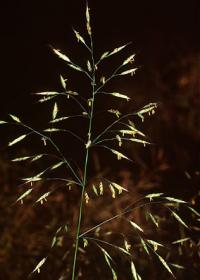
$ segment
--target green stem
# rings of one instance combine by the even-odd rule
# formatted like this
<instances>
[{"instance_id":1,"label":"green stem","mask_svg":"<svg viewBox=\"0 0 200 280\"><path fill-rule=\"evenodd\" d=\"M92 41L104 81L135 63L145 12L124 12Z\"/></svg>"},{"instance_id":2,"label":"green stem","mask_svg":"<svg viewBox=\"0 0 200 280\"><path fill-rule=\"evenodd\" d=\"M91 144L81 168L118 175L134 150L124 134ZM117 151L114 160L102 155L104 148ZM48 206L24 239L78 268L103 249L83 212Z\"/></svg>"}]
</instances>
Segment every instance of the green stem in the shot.
<instances>
[{"instance_id":1,"label":"green stem","mask_svg":"<svg viewBox=\"0 0 200 280\"><path fill-rule=\"evenodd\" d=\"M75 242L75 246L73 263L72 274L72 280L75 280L76 267L77 261L77 255L79 243L80 235L81 224L83 211L83 205L85 189L87 184L87 174L88 166L89 154L90 144L87 146L86 147L86 154L85 158L84 171L81 197L79 211L79 215L78 219L76 235ZM88 142L86 143L90 143L91 140L91 136L92 124L94 107L95 93L95 66L93 52L93 45L92 38L90 38L91 40L91 53L93 68L92 87L92 91L91 110L89 116L88 138Z\"/></svg>"},{"instance_id":2,"label":"green stem","mask_svg":"<svg viewBox=\"0 0 200 280\"><path fill-rule=\"evenodd\" d=\"M80 230L82 217L83 207L84 195L86 184L86 177L88 161L89 153L89 149L87 149L85 161L84 174L83 186L82 189L81 198L79 210L79 214L77 228L75 243L75 247L73 263L72 278L72 280L76 279L75 278L76 265L77 259L77 253L78 249L79 241Z\"/></svg>"}]
</instances>

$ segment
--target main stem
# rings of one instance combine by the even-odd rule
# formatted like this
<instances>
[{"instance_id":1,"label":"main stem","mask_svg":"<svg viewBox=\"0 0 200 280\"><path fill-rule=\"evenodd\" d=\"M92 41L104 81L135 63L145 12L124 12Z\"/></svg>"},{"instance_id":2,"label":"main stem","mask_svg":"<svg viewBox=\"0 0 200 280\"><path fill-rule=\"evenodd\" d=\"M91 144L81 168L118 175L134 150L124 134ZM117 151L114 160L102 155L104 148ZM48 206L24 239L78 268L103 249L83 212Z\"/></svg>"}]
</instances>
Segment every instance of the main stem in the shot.
<instances>
[{"instance_id":1,"label":"main stem","mask_svg":"<svg viewBox=\"0 0 200 280\"><path fill-rule=\"evenodd\" d=\"M84 171L82 187L81 199L80 201L79 214L77 226L76 236L75 243L75 247L73 263L72 276L72 280L75 280L76 267L77 259L78 246L79 246L80 233L82 217L83 207L84 195L87 182L87 171L88 167L89 153L90 145L88 145L88 148L86 145L86 151L84 167ZM91 107L89 123L88 132L88 143L90 143L91 139L91 134L93 115L94 106L95 92L95 66L93 52L93 46L92 37L91 39L91 54L93 67L93 71L92 90L92 94Z\"/></svg>"}]
</instances>

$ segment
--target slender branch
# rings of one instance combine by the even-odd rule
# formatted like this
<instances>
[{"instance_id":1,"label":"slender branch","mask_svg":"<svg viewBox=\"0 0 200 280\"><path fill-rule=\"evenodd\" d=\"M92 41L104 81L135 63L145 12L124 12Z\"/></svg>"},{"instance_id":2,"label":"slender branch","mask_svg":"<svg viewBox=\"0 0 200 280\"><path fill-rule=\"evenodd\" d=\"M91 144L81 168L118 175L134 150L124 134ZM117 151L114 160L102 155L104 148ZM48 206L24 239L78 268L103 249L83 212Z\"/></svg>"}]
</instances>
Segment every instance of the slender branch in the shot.
<instances>
[{"instance_id":1,"label":"slender branch","mask_svg":"<svg viewBox=\"0 0 200 280\"><path fill-rule=\"evenodd\" d=\"M96 142L95 145L96 145L103 142L110 141L114 141L114 140L118 141L116 137L112 137L114 138L106 138ZM131 138L120 137L121 140L130 141Z\"/></svg>"},{"instance_id":2,"label":"slender branch","mask_svg":"<svg viewBox=\"0 0 200 280\"><path fill-rule=\"evenodd\" d=\"M64 119L57 121L55 120L61 119L63 117L54 120L50 121L50 123L55 123L66 120L73 118L82 117L82 118L86 118L87 117L82 114L77 114L77 115L63 116Z\"/></svg>"},{"instance_id":3,"label":"slender branch","mask_svg":"<svg viewBox=\"0 0 200 280\"><path fill-rule=\"evenodd\" d=\"M109 55L103 59L99 58L99 60L94 64L97 66L98 66L100 62L104 60L106 58L106 59L110 57L111 57L110 53ZM126 45L126 47L131 44L132 44L132 42L128 42Z\"/></svg>"},{"instance_id":4,"label":"slender branch","mask_svg":"<svg viewBox=\"0 0 200 280\"><path fill-rule=\"evenodd\" d=\"M70 95L70 99L71 97L81 108L84 112L88 113L86 109L80 102L81 101L77 101L79 100L75 97L76 96ZM59 94L62 95L67 96L67 98L69 98L69 94L65 93L67 92L63 92Z\"/></svg>"},{"instance_id":5,"label":"slender branch","mask_svg":"<svg viewBox=\"0 0 200 280\"><path fill-rule=\"evenodd\" d=\"M79 136L75 133L70 130L63 129L57 128L59 129L58 132L66 132L70 134L80 141L80 142L84 143L84 140ZM50 130L49 132L51 132Z\"/></svg>"},{"instance_id":6,"label":"slender branch","mask_svg":"<svg viewBox=\"0 0 200 280\"><path fill-rule=\"evenodd\" d=\"M115 215L112 217L103 221L97 225L82 233L79 237L83 237L84 236L88 233L105 224L117 218L121 217L126 214L131 212L136 209L142 207L153 204L157 204L166 203L165 201L159 201L155 202L150 202L142 204L130 209L128 209L119 214ZM125 210L127 208L126 206Z\"/></svg>"},{"instance_id":7,"label":"slender branch","mask_svg":"<svg viewBox=\"0 0 200 280\"><path fill-rule=\"evenodd\" d=\"M51 177L53 178L39 178L38 182L39 181L43 181L41 180L50 181L52 180L53 182L54 180L67 182L67 183L71 183L73 184L73 183L82 187L82 185L76 181L71 180L63 178L55 178ZM26 185L30 183L31 182L27 181L23 183L18 185L17 188L18 186L18 188Z\"/></svg>"},{"instance_id":8,"label":"slender branch","mask_svg":"<svg viewBox=\"0 0 200 280\"><path fill-rule=\"evenodd\" d=\"M70 66L70 64L80 69L79 71L83 72L92 82L93 80L93 79L86 70L82 68L82 67L71 61L69 61L71 62L67 64Z\"/></svg>"},{"instance_id":9,"label":"slender branch","mask_svg":"<svg viewBox=\"0 0 200 280\"><path fill-rule=\"evenodd\" d=\"M99 242L112 247L113 248L118 250L122 253L126 255L132 256L131 255L131 254L127 252L126 253L123 251L119 249L121 248L116 245L106 241L99 239L91 237L86 236L85 239L94 240L94 241Z\"/></svg>"},{"instance_id":10,"label":"slender branch","mask_svg":"<svg viewBox=\"0 0 200 280\"><path fill-rule=\"evenodd\" d=\"M121 65L117 67L109 78L107 78L103 84L96 89L94 93L95 95L100 92L101 89L104 88L107 83L116 76L117 76L117 72L124 66L122 65Z\"/></svg>"},{"instance_id":11,"label":"slender branch","mask_svg":"<svg viewBox=\"0 0 200 280\"><path fill-rule=\"evenodd\" d=\"M133 113L129 113L122 116L113 122L104 129L93 141L93 144L96 143L97 140L103 135L112 127L116 124L120 122L121 120L130 116L137 115L137 113L135 112L131 112Z\"/></svg>"},{"instance_id":12,"label":"slender branch","mask_svg":"<svg viewBox=\"0 0 200 280\"><path fill-rule=\"evenodd\" d=\"M38 131L23 123L20 123L22 126L30 130L40 136L43 137L43 138L48 140L57 151L63 160L67 165L68 167L71 171L74 176L78 181L81 185L82 183L81 181L74 170L71 166L68 161L64 156L63 154L58 147L50 137L45 135L40 132L38 132Z\"/></svg>"},{"instance_id":13,"label":"slender branch","mask_svg":"<svg viewBox=\"0 0 200 280\"><path fill-rule=\"evenodd\" d=\"M63 178L58 178L60 177L56 178L52 178L54 177L50 178L45 178L45 180L50 181L56 181L54 180L59 181L63 181L71 184L75 184L81 186L81 187L83 186L79 183L75 181Z\"/></svg>"}]
</instances>

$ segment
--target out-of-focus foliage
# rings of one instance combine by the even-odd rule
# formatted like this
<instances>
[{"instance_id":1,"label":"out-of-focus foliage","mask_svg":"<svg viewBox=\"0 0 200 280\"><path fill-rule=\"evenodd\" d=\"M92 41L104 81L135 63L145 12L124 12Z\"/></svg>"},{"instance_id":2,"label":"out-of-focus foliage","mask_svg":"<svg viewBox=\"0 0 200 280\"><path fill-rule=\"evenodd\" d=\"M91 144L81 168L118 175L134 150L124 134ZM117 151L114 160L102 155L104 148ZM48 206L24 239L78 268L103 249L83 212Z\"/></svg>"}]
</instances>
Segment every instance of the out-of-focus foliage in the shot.
<instances>
[{"instance_id":1,"label":"out-of-focus foliage","mask_svg":"<svg viewBox=\"0 0 200 280\"><path fill-rule=\"evenodd\" d=\"M70 253L72 238L75 229L78 212L77 205L79 193L71 195L70 191L67 187L48 198L48 203L40 206L33 204L41 193L46 191L46 185L37 183L36 192L29 197L23 205L12 205L21 192L20 187L16 189L17 173L22 176L26 173L24 164L16 170L6 165L2 158L0 167L2 180L1 185L1 216L0 261L2 269L2 279L9 278L14 280L25 278L43 257L48 255L48 260L37 279L45 279L59 278L60 272L66 272L71 262ZM161 192L167 184L169 177L175 177L162 149L153 148L150 152L150 157L147 164L143 158L134 157L141 163L139 168L135 170L120 168L114 172L109 166L102 170L104 174L110 174L123 185L127 186L131 195L121 196L115 201L107 191L102 198L91 197L86 207L86 212L83 227L88 228L116 214L120 213L121 209L150 192L155 190ZM185 266L185 270L175 268L177 279L186 279L190 276L197 280L199 257L199 225L192 222L192 216L183 211L179 212L193 231L188 231L180 227L170 219L164 207L148 208L159 223L159 229L149 217L145 216L145 209L137 209L127 217L143 229L148 238L156 239L159 243L169 246L169 253L166 260ZM110 271L105 267L103 258L97 249L89 244L85 249L82 243L82 251L79 257L80 264L79 271L80 279L93 279L94 275L103 275L104 279L110 279ZM115 243L122 247L124 246L119 229L123 229L123 233L127 238L127 242L134 242L133 228L120 219L105 225L100 231L96 230L93 236L99 238L106 233L104 239L111 243ZM169 279L169 275L161 266L156 259L149 260L145 252L135 248L136 256L135 262L139 268L140 273L146 280L150 272L153 279L160 279L161 275L163 279ZM118 251L109 249L115 262L122 264L117 269L120 279L129 279L129 265L125 258L119 256ZM193 192L193 196L187 193L181 198L192 201L195 205L199 199L198 193ZM187 178L182 186L183 192L189 185L196 184L193 177ZM189 237L190 239L178 244L170 245L171 241L176 241L179 236L183 239ZM71 223L71 228L58 230L59 226L66 222L67 227ZM99 167L98 155L94 155L96 171ZM55 186L52 182L48 189L53 190ZM53 241L53 235L58 231L57 238ZM4 177L9 172L10 178ZM173 192L168 188L169 193ZM95 262L95 267L91 264Z\"/></svg>"}]
</instances>

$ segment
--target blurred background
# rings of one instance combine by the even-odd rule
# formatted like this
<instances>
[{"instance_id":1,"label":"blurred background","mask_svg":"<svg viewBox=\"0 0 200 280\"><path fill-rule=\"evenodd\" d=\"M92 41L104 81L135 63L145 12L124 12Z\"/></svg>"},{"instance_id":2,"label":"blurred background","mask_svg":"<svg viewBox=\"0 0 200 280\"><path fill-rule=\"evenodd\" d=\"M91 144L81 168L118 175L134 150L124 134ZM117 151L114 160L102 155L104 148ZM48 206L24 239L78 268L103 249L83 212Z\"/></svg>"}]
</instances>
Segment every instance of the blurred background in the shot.
<instances>
[{"instance_id":1,"label":"blurred background","mask_svg":"<svg viewBox=\"0 0 200 280\"><path fill-rule=\"evenodd\" d=\"M101 100L95 120L94 133L98 133L112 118L105 119L104 110L114 107L123 112L136 110L150 102L158 102L159 106L155 115L146 118L144 123L136 119L137 127L146 134L153 145L146 147L135 144L124 148L134 164L123 161L117 161L107 152L102 154L102 150L93 150L91 157L90 176L92 184L99 175L106 176L129 188L129 194L120 196L115 200L107 193L101 198L95 198L93 194L85 210L83 227L88 228L120 212L123 208L144 195L157 191L189 201L199 211L200 141L200 75L200 41L199 37L200 17L199 1L174 0L164 1L126 0L122 1L106 0L88 1L91 12L95 54L96 60L104 51L111 50L128 42L132 42L125 51L105 61L101 70L103 75L110 72L130 54L136 53L134 65L140 68L133 77L114 79L107 88L108 91L119 91L131 97L131 102ZM85 65L87 53L77 41L71 28L77 29L85 37L87 36L85 28L85 0L29 1L5 1L1 6L1 50L0 54L1 68L1 102L0 119L8 120L8 113L15 114L27 123L39 129L44 129L51 116L54 101L38 105L37 99L32 93L44 91L62 91L59 78L60 73L69 80L69 88L78 92L85 98L89 98L88 85L84 77L80 77L79 73L69 69L52 52L50 46L60 49L76 62ZM12 204L24 190L20 185L20 178L31 176L47 167L49 161L35 162L31 165L11 163L10 158L44 152L42 142L35 138L10 150L6 144L24 130L9 126L1 126L0 149L0 264L1 272L0 279L26 279L32 269L42 257L48 255L48 263L40 274L30 277L38 279L68 279L61 276L70 274L71 260L71 246L78 213L80 190L76 187L72 190L60 189L53 194L44 205L34 205L34 201L47 190L55 188L57 183L37 183L35 191L22 206ZM199 279L199 236L200 228L198 223L192 223L192 217L182 210L182 216L189 224L192 230L187 232L169 220L164 210L154 208L155 215L162 216L160 229L156 229L146 221L144 210L135 212L129 217L136 220L139 225L144 227L149 236L157 236L158 240L169 244L180 236L184 238L190 235L190 240L182 246L172 246L165 257L186 267L186 270L175 270L178 279ZM78 270L80 279L111 279L110 273L106 266L102 257L97 248L89 246L86 253L80 253ZM150 261L139 249L135 256L138 269L143 279L167 279L171 277L153 257ZM73 162L80 174L83 163L83 149L77 141L67 135L64 139L57 138L64 152ZM102 235L109 231L116 231L122 230L133 242L131 229L121 221L114 221L102 229ZM113 252L119 273L119 279L130 279L127 261ZM80 136L84 135L86 123L75 120L65 124ZM65 222L69 228L68 234L61 230L55 248L50 249L52 237L57 228ZM75 113L74 104L69 102L64 105L62 101L58 104L60 111L70 114ZM120 244L120 238L114 235L109 237L112 242ZM62 176L65 171L61 170L59 175Z\"/></svg>"}]
</instances>

